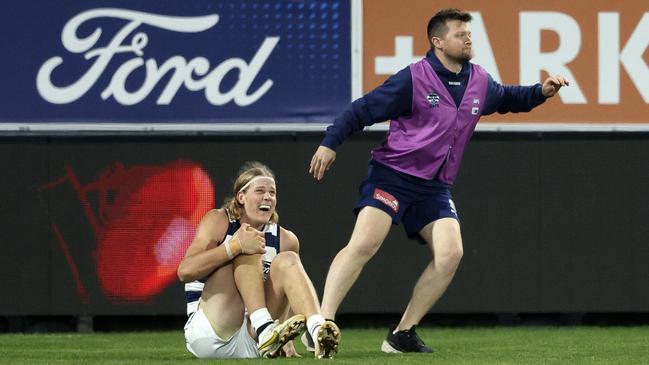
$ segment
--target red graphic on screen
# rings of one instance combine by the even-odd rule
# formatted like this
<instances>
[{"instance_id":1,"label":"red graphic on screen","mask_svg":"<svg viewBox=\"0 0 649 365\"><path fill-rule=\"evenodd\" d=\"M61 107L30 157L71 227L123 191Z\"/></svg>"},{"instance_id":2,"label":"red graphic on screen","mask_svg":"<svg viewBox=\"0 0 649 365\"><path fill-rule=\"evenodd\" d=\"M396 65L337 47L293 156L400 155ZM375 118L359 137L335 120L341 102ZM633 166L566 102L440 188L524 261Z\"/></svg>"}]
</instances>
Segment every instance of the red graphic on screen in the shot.
<instances>
[{"instance_id":1,"label":"red graphic on screen","mask_svg":"<svg viewBox=\"0 0 649 365\"><path fill-rule=\"evenodd\" d=\"M209 176L198 163L189 161L179 161L160 166L134 166L127 168L120 163L104 170L96 181L84 184L80 183L74 170L66 166L66 175L61 179L46 185L45 189L64 183L70 183L76 192L96 239L96 247L93 254L95 262L98 281L102 291L112 302L143 302L158 294L177 279L176 270L194 236L196 228L202 216L214 206L214 188ZM70 269L82 302L88 303L84 286L75 262L69 252L69 245L54 222L53 231ZM92 206L88 197L91 192L98 195L97 207Z\"/></svg>"}]
</instances>

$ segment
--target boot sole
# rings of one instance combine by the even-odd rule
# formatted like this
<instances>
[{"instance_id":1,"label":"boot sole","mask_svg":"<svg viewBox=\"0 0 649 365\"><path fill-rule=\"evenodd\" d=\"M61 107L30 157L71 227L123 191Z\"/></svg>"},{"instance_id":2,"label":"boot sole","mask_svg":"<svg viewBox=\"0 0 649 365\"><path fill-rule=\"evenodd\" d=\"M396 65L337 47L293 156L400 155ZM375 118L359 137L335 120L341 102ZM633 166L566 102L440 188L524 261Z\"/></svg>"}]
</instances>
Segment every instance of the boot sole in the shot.
<instances>
[{"instance_id":1,"label":"boot sole","mask_svg":"<svg viewBox=\"0 0 649 365\"><path fill-rule=\"evenodd\" d=\"M305 327L306 323L305 315L301 315L296 315L288 319L273 329L273 336L263 344L259 345L259 352L261 357L268 358L275 358L280 355L282 347L287 343L299 335Z\"/></svg>"},{"instance_id":2,"label":"boot sole","mask_svg":"<svg viewBox=\"0 0 649 365\"><path fill-rule=\"evenodd\" d=\"M341 334L339 329L334 322L325 321L321 326L317 334L317 339L318 345L315 350L315 357L319 359L332 359L336 353L340 342Z\"/></svg>"}]
</instances>

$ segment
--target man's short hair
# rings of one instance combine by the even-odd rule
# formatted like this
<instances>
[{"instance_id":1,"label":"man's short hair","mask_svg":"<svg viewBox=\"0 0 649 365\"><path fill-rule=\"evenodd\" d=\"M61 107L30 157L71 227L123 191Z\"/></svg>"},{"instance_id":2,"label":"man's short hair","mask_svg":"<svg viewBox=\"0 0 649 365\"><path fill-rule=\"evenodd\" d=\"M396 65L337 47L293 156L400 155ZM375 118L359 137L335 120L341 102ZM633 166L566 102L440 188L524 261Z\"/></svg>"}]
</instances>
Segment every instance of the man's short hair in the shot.
<instances>
[{"instance_id":1,"label":"man's short hair","mask_svg":"<svg viewBox=\"0 0 649 365\"><path fill-rule=\"evenodd\" d=\"M427 28L427 32L429 43L432 37L443 37L448 31L447 21L452 20L458 20L464 22L469 22L473 19L469 12L464 12L456 8L450 8L448 9L443 9L438 12L429 20Z\"/></svg>"}]
</instances>

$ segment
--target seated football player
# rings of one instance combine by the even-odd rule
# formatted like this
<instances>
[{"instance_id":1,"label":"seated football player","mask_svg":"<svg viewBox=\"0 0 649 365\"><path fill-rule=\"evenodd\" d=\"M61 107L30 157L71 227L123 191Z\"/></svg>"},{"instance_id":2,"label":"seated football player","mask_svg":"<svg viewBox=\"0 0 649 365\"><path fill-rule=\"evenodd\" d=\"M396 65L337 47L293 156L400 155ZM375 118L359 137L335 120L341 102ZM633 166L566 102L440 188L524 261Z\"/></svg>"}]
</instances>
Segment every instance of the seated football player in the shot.
<instances>
[{"instance_id":1,"label":"seated football player","mask_svg":"<svg viewBox=\"0 0 649 365\"><path fill-rule=\"evenodd\" d=\"M294 233L278 225L277 200L277 189L274 175L268 167L258 162L249 162L242 167L234 183L232 197L226 201L222 208L209 211L201 220L194 238L178 268L178 278L185 283L188 319L184 329L187 350L199 358L240 358L297 356L292 341L305 327L314 340L316 358L332 358L337 351L341 333L334 322L325 320L321 314L319 301L313 286L300 261L298 238Z\"/></svg>"}]
</instances>

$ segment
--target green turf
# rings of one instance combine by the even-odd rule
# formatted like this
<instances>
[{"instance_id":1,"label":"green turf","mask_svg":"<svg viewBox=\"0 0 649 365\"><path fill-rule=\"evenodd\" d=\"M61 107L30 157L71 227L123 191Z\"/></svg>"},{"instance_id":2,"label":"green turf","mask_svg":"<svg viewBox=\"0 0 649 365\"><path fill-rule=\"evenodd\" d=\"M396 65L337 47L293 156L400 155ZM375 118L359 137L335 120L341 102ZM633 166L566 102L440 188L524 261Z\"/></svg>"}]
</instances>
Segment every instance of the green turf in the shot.
<instances>
[{"instance_id":1,"label":"green turf","mask_svg":"<svg viewBox=\"0 0 649 365\"><path fill-rule=\"evenodd\" d=\"M434 354L384 354L378 351L386 330L364 329L343 330L343 341L338 355L334 361L338 364L444 364L448 365L467 364L649 364L649 326L637 327L524 327L417 329L425 342L437 349ZM219 360L205 361L194 360L185 350L182 332L146 332L78 334L0 334L0 364L191 364L210 363ZM302 345L297 344L298 351L305 355L303 359L251 360L230 360L242 364L271 361L277 364L311 362L316 361L306 355Z\"/></svg>"}]
</instances>

